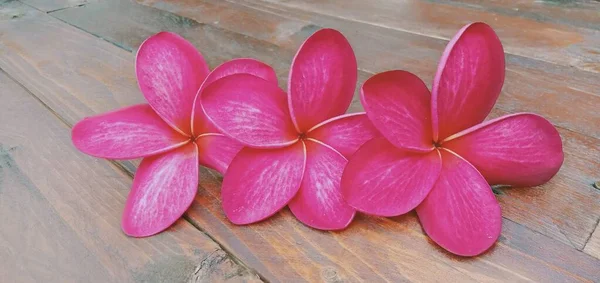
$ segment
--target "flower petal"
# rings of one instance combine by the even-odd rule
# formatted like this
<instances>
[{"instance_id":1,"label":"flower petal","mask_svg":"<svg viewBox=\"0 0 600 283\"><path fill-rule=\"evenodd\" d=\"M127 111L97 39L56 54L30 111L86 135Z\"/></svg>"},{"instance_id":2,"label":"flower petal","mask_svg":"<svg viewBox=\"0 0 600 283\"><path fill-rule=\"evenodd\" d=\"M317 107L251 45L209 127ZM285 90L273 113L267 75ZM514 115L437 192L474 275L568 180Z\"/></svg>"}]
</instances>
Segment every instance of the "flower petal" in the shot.
<instances>
[{"instance_id":1,"label":"flower petal","mask_svg":"<svg viewBox=\"0 0 600 283\"><path fill-rule=\"evenodd\" d=\"M285 94L276 84L248 74L236 74L219 79L208 86L203 92L201 98L201 105L209 118L221 132L248 146L262 148L270 148L287 146L297 141L298 137L290 117Z\"/></svg>"},{"instance_id":2,"label":"flower petal","mask_svg":"<svg viewBox=\"0 0 600 283\"><path fill-rule=\"evenodd\" d=\"M289 75L288 86L288 100L290 111L295 124L299 132L304 132L319 123L328 119L345 113L351 102L356 85L357 77L357 62L351 46L344 36L338 31L331 29L323 29L316 32L305 41L299 49L293 61Z\"/></svg>"},{"instance_id":3,"label":"flower petal","mask_svg":"<svg viewBox=\"0 0 600 283\"><path fill-rule=\"evenodd\" d=\"M484 120L491 110L499 95L504 81L505 73L505 61L503 48L499 39L491 27L483 23L472 23L462 28L448 44L440 61L432 89L432 111L433 135L435 140L441 140L453 134L477 124Z\"/></svg>"},{"instance_id":4,"label":"flower petal","mask_svg":"<svg viewBox=\"0 0 600 283\"><path fill-rule=\"evenodd\" d=\"M188 142L189 138L180 134L167 125L154 111L148 104L141 104L83 119L72 128L72 141L76 148L85 153L97 157L113 159L130 159L158 154L183 145Z\"/></svg>"},{"instance_id":5,"label":"flower petal","mask_svg":"<svg viewBox=\"0 0 600 283\"><path fill-rule=\"evenodd\" d=\"M536 186L545 183L557 173L561 166L564 158L561 139L559 133L549 121L538 115L525 113L500 117L466 130L458 134L451 140L443 143L442 146L451 150L470 162L486 179L491 184L500 184L518 186Z\"/></svg>"},{"instance_id":6,"label":"flower petal","mask_svg":"<svg viewBox=\"0 0 600 283\"><path fill-rule=\"evenodd\" d=\"M455 254L465 256L474 256L482 253L492 246L500 235L502 222L501 209L490 187L481 175L473 166L463 159L445 150L440 150L443 159L440 177L427 197L417 208L419 219L425 231L434 241L445 249Z\"/></svg>"},{"instance_id":7,"label":"flower petal","mask_svg":"<svg viewBox=\"0 0 600 283\"><path fill-rule=\"evenodd\" d=\"M330 146L342 154L344 157L349 158L361 146L367 141L375 137L380 135L379 133L371 123L365 113L352 113L335 117L325 121L310 130L307 134L309 138L318 140Z\"/></svg>"},{"instance_id":8,"label":"flower petal","mask_svg":"<svg viewBox=\"0 0 600 283\"><path fill-rule=\"evenodd\" d=\"M430 93L423 81L409 72L396 70L377 74L366 81L361 88L361 100L369 118L377 129L393 144L400 148L417 151L428 152L433 149L433 143L430 119Z\"/></svg>"},{"instance_id":9,"label":"flower petal","mask_svg":"<svg viewBox=\"0 0 600 283\"><path fill-rule=\"evenodd\" d=\"M199 136L196 140L199 150L199 160L201 165L212 168L224 175L229 165L238 152L243 148L242 144L222 134L206 134Z\"/></svg>"},{"instance_id":10,"label":"flower petal","mask_svg":"<svg viewBox=\"0 0 600 283\"><path fill-rule=\"evenodd\" d=\"M367 142L351 157L344 171L342 179L342 193L347 203L359 211L380 216L395 216L403 214L415 208L427 195L438 177L441 167L441 160L436 149L428 153L417 153L398 149L383 137L378 137Z\"/></svg>"},{"instance_id":11,"label":"flower petal","mask_svg":"<svg viewBox=\"0 0 600 283\"><path fill-rule=\"evenodd\" d=\"M191 143L174 151L143 159L135 175L132 189L129 194L124 210L122 222L122 229L128 235L136 237L144 237L159 233L170 226L179 219L191 204L197 192L198 184L198 155L196 146Z\"/></svg>"},{"instance_id":12,"label":"flower petal","mask_svg":"<svg viewBox=\"0 0 600 283\"><path fill-rule=\"evenodd\" d=\"M209 72L209 68L201 54L197 51L193 45L178 35L170 32L160 32L144 41L138 50L136 57L136 74L140 88L146 99L152 107L167 123L181 132L188 134L192 132L190 126L192 107L195 95Z\"/></svg>"},{"instance_id":13,"label":"flower petal","mask_svg":"<svg viewBox=\"0 0 600 283\"><path fill-rule=\"evenodd\" d=\"M199 97L205 87L217 80L224 77L235 74L250 74L259 77L277 84L277 77L275 71L268 65L257 60L248 58L240 58L228 61L215 68L207 77L198 91L194 103L194 108L192 126L193 124L193 133L197 135L208 133L214 133L218 132L214 125L208 120L199 103Z\"/></svg>"},{"instance_id":14,"label":"flower petal","mask_svg":"<svg viewBox=\"0 0 600 283\"><path fill-rule=\"evenodd\" d=\"M298 142L288 147L275 149L263 149L243 148L232 161L224 177L221 193L223 209L229 220L236 224L247 224L263 220L274 214L286 205L292 199L299 189L304 171L306 158L306 150L303 142Z\"/></svg>"},{"instance_id":15,"label":"flower petal","mask_svg":"<svg viewBox=\"0 0 600 283\"><path fill-rule=\"evenodd\" d=\"M356 211L343 200L340 188L342 173L347 161L341 154L323 144L309 140L306 143L307 156L306 167L300 189L296 195L288 205L294 215L302 222L307 225L314 228L324 230L337 230L346 228L352 220Z\"/></svg>"}]
</instances>

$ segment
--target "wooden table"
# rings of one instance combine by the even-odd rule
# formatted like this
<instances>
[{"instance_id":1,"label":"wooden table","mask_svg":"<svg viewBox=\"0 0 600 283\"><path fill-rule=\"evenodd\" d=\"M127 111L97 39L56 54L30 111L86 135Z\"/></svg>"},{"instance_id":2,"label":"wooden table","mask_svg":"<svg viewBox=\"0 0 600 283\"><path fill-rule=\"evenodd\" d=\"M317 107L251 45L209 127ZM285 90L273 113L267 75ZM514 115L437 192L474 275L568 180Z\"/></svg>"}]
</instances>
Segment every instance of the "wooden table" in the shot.
<instances>
[{"instance_id":1,"label":"wooden table","mask_svg":"<svg viewBox=\"0 0 600 283\"><path fill-rule=\"evenodd\" d=\"M323 282L438 281L457 282L480 281L600 281L600 190L592 185L600 180L600 3L595 1L465 0L450 2L438 0L331 0L327 1L245 0L148 0L137 2L111 0L0 0L0 282L117 282L242 281ZM445 252L425 236L414 213L394 218L379 218L362 215L344 232L320 232L301 225L287 209L266 222L240 227L229 224L220 207L219 190L222 178L212 171L201 169L199 194L184 218L162 234L144 239L127 238L120 230L120 216L138 162L113 162L89 157L75 150L70 141L70 127L83 117L143 101L134 76L134 52L145 38L161 30L175 31L194 43L213 67L230 58L254 57L272 65L278 73L281 85L285 87L289 63L302 40L321 27L333 27L344 33L353 45L359 62L359 83L375 73L392 69L407 69L431 83L443 47L461 26L472 21L484 21L495 28L505 46L507 65L504 89L491 117L523 111L540 113L558 127L563 139L566 161L557 176L541 187L500 189L498 195L504 214L503 231L498 243L486 254L475 258L461 258ZM357 99L350 111L362 110Z\"/></svg>"}]
</instances>

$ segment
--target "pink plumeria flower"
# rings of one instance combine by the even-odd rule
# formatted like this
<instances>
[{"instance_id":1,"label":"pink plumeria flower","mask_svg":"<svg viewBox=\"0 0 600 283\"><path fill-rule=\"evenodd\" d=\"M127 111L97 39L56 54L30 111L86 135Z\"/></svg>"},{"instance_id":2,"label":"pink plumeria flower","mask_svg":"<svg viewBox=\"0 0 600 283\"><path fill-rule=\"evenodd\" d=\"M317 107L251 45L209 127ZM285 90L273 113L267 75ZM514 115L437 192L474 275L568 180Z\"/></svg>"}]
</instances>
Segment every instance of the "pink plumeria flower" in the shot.
<instances>
[{"instance_id":1,"label":"pink plumeria flower","mask_svg":"<svg viewBox=\"0 0 600 283\"><path fill-rule=\"evenodd\" d=\"M136 58L136 73L140 89L148 103L132 106L84 119L74 126L72 133L73 144L81 151L93 156L111 159L130 159L144 157L136 173L125 207L122 220L123 231L130 236L141 237L155 234L167 228L180 218L191 204L197 192L199 163L223 173L243 145L221 134L209 121L201 110L200 104L195 102L199 89L220 78L234 73L248 73L276 82L276 75L270 67L253 59L237 59L225 63L209 73L209 68L202 56L191 43L174 33L162 32L149 38L140 46Z\"/></svg>"},{"instance_id":2,"label":"pink plumeria flower","mask_svg":"<svg viewBox=\"0 0 600 283\"><path fill-rule=\"evenodd\" d=\"M214 82L203 93L201 98L205 113L222 132L247 146L234 158L224 177L221 194L225 213L234 224L248 224L268 218L287 205L299 220L310 227L326 230L344 229L351 222L356 211L344 202L339 188L342 172L348 158L362 144L375 136L377 132L364 113L344 114L351 103L357 79L357 65L353 50L345 37L335 30L325 29L317 32L305 41L294 58L289 75L287 94L275 84L250 75L233 75Z\"/></svg>"},{"instance_id":3,"label":"pink plumeria flower","mask_svg":"<svg viewBox=\"0 0 600 283\"><path fill-rule=\"evenodd\" d=\"M505 63L502 45L491 27L482 23L473 23L462 28L450 42L444 52L436 74L431 95L424 83L413 74L402 71L391 71L378 74L366 81L362 87L361 98L369 118L383 136L367 142L353 155L343 174L342 189L345 200L358 211L381 216L394 216L404 214L415 208L425 232L438 244L455 255L472 256L482 253L494 244L501 232L501 209L488 183L518 186L536 186L546 182L557 173L563 161L562 143L559 134L549 121L535 114L525 113L514 114L483 122L498 98L504 81Z\"/></svg>"}]
</instances>

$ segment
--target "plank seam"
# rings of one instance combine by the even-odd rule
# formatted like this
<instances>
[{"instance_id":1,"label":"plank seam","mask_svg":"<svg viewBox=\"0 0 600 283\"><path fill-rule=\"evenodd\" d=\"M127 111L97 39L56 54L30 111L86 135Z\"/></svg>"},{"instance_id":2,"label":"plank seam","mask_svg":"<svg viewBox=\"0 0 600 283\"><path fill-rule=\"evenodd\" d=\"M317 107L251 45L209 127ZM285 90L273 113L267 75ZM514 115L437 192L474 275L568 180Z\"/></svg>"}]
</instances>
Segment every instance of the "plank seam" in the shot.
<instances>
[{"instance_id":1,"label":"plank seam","mask_svg":"<svg viewBox=\"0 0 600 283\"><path fill-rule=\"evenodd\" d=\"M584 250L591 239L591 238L594 233L598 228L600 224L600 218L598 218L595 225L593 230L589 234L585 241L582 249L580 250L582 251Z\"/></svg>"}]
</instances>

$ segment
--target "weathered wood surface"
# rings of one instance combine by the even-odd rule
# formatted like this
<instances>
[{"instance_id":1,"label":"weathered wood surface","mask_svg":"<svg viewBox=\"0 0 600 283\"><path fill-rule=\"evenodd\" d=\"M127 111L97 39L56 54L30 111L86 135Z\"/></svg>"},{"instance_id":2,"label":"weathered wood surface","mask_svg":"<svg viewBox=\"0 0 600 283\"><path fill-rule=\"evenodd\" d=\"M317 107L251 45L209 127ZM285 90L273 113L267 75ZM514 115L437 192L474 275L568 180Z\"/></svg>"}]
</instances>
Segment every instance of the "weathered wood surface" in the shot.
<instances>
[{"instance_id":1,"label":"weathered wood surface","mask_svg":"<svg viewBox=\"0 0 600 283\"><path fill-rule=\"evenodd\" d=\"M481 21L489 23L494 27L501 38L507 53L526 56L566 66L570 66L595 72L600 72L600 59L598 55L600 51L600 31L592 29L577 27L554 22L545 22L523 17L517 17L495 12L485 9L476 9L466 5L456 5L446 1L436 3L418 0L400 1L378 0L369 1L353 0L302 1L264 0L279 7L292 8L320 15L333 17L410 33L445 39L451 38L459 28L470 22Z\"/></svg>"},{"instance_id":2,"label":"weathered wood surface","mask_svg":"<svg viewBox=\"0 0 600 283\"><path fill-rule=\"evenodd\" d=\"M561 125L561 129L567 154L565 166L552 182L539 188L505 190L499 197L506 217L500 241L491 251L478 258L464 259L450 255L434 245L423 233L414 214L389 219L360 216L345 232L329 233L316 231L302 225L286 210L270 220L255 225L242 227L231 225L222 212L219 199L220 179L213 171L202 170L199 194L188 214L188 219L247 265L271 281L417 281L482 281L486 280L523 281L597 281L600 277L600 261L578 250L583 248L597 221L598 193L590 185L598 178L600 153L597 136ZM235 12L228 21L223 13L211 23L204 24L156 9L111 0L112 4L100 2L54 12L49 16L20 5L3 6L0 15L0 66L69 125L86 116L142 101L142 96L137 89L133 69L133 52L144 38L160 30L172 30L191 40L208 58L212 67L227 59L243 56L255 57L273 65L284 83L291 58L299 42L324 23L313 23L317 17L294 20L302 24L299 31L270 39L259 37L288 33L285 28L271 30L272 25L256 26L244 21L250 31L233 30L221 24L235 20ZM526 108L536 93L535 89L558 79L571 79L561 68L538 69L555 65L533 61L536 65L527 65L541 77L549 73L552 77L529 87L530 97L505 99L505 108L497 107L491 115L496 116ZM445 41L412 35L413 44L425 46L432 53L415 53L425 66L415 71L424 78L431 76ZM581 78L579 87L594 95L593 75L573 69L589 76ZM390 31L390 43L379 47L388 54L394 53L396 31ZM113 213L119 216L122 203L107 200L105 204L115 206ZM381 69L370 69L361 71L361 80ZM171 229L157 237L173 237L180 229ZM258 17L252 9L250 14L237 14L240 19ZM515 77L521 90L528 81ZM63 158L74 156L85 158L73 150ZM254 23L270 22L273 17L264 17ZM183 239L190 247L201 246L190 240ZM172 4L155 5L161 9L171 9ZM360 61L366 61L364 53L357 51ZM135 167L129 163L124 163L126 169L133 171ZM91 177L86 179L106 181L106 177ZM106 161L84 157L101 165ZM119 217L109 224L118 228ZM134 244L147 240L127 239ZM353 111L360 110L359 103L354 103ZM375 45L383 43L384 33L380 32L382 38ZM586 113L581 115L584 122L589 118ZM543 100L549 104L556 98ZM587 129L596 130L589 123ZM51 17L59 17L64 23Z\"/></svg>"},{"instance_id":3,"label":"weathered wood surface","mask_svg":"<svg viewBox=\"0 0 600 283\"><path fill-rule=\"evenodd\" d=\"M505 88L495 108L501 113L535 112L545 116L562 129L567 155L565 165L561 172L562 179L558 178L540 188L505 190L506 194L499 197L505 217L582 250L600 217L600 192L591 186L600 170L600 112L596 109L600 102L600 75L509 54ZM359 65L365 77L371 74L391 69L405 69L414 72L427 82L432 81L439 57L447 42L443 40L370 26L324 16L317 16L293 9L281 8L255 0L244 0L242 5L225 1L207 0L201 2L163 1L152 3L145 3L189 17L208 25L214 25L274 44L284 51L282 57L295 51L305 37L320 26L338 28L348 36L357 54ZM102 5L89 5L88 9L100 14ZM90 24L74 22L86 29L96 30ZM260 58L268 59L270 54ZM533 199L538 205L531 205ZM257 57L263 54L252 53Z\"/></svg>"},{"instance_id":4,"label":"weathered wood surface","mask_svg":"<svg viewBox=\"0 0 600 283\"><path fill-rule=\"evenodd\" d=\"M0 263L0 282L108 282L161 281L180 282L192 280L199 276L206 280L219 280L228 275L240 279L258 280L258 276L246 268L233 262L215 242L184 220L179 221L167 232L151 238L139 239L129 238L121 232L120 225L121 212L131 184L131 177L109 162L79 154L71 145L70 129L31 94L4 73L0 72L0 157Z\"/></svg>"}]
</instances>

